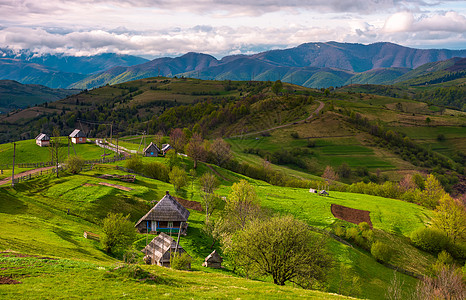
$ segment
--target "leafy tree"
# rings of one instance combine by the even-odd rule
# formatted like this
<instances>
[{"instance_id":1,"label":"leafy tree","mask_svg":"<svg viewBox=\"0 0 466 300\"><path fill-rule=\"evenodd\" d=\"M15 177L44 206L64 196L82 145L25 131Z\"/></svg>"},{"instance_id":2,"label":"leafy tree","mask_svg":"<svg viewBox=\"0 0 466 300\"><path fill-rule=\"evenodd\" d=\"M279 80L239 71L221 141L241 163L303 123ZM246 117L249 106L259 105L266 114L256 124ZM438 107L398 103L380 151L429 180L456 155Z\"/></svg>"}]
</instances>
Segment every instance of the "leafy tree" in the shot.
<instances>
[{"instance_id":1,"label":"leafy tree","mask_svg":"<svg viewBox=\"0 0 466 300\"><path fill-rule=\"evenodd\" d=\"M180 191L181 189L187 185L188 179L188 178L187 174L185 170L179 167L175 166L171 171L169 174L169 179L171 184L172 183L173 184L176 191Z\"/></svg>"},{"instance_id":2,"label":"leafy tree","mask_svg":"<svg viewBox=\"0 0 466 300\"><path fill-rule=\"evenodd\" d=\"M69 172L73 174L77 174L81 171L84 166L85 162L83 158L78 156L70 156L66 161L65 163L67 168Z\"/></svg>"},{"instance_id":3,"label":"leafy tree","mask_svg":"<svg viewBox=\"0 0 466 300\"><path fill-rule=\"evenodd\" d=\"M432 226L442 231L455 242L459 240L466 241L466 209L462 203L454 199L447 194L445 194L439 201L439 203L432 219Z\"/></svg>"},{"instance_id":4,"label":"leafy tree","mask_svg":"<svg viewBox=\"0 0 466 300\"><path fill-rule=\"evenodd\" d=\"M257 217L260 212L259 200L253 187L246 180L242 180L238 183L234 183L232 186L231 191L226 201L223 219L229 224L228 226L231 233L246 226L247 222Z\"/></svg>"},{"instance_id":5,"label":"leafy tree","mask_svg":"<svg viewBox=\"0 0 466 300\"><path fill-rule=\"evenodd\" d=\"M180 158L176 152L176 151L171 150L170 152L169 150L165 157L167 158L168 162L169 168L172 169L176 166L178 167L181 165L181 161Z\"/></svg>"},{"instance_id":6,"label":"leafy tree","mask_svg":"<svg viewBox=\"0 0 466 300\"><path fill-rule=\"evenodd\" d=\"M392 251L388 245L382 242L378 241L376 241L376 242L372 244L371 251L371 253L376 260L382 262L388 262L390 259L392 255Z\"/></svg>"},{"instance_id":7,"label":"leafy tree","mask_svg":"<svg viewBox=\"0 0 466 300\"><path fill-rule=\"evenodd\" d=\"M231 243L225 252L231 256L236 266L240 267L245 273L260 276L272 276L275 284L283 285L287 282L292 282L304 288L311 288L325 281L332 264L324 239L311 232L306 224L290 216L269 218L265 220L255 220L249 223L244 229L237 232L234 236Z\"/></svg>"},{"instance_id":8,"label":"leafy tree","mask_svg":"<svg viewBox=\"0 0 466 300\"><path fill-rule=\"evenodd\" d=\"M192 158L194 162L194 169L198 168L197 167L197 162L199 161L203 161L206 159L207 153L204 148L203 145L203 139L201 135L197 133L194 133L185 148L186 154Z\"/></svg>"},{"instance_id":9,"label":"leafy tree","mask_svg":"<svg viewBox=\"0 0 466 300\"><path fill-rule=\"evenodd\" d=\"M129 215L124 217L122 213L108 213L107 217L103 220L102 227L103 235L102 233L101 242L104 250L108 253L113 253L117 249L124 249L128 247L134 240L136 236L136 232L133 223L129 219Z\"/></svg>"},{"instance_id":10,"label":"leafy tree","mask_svg":"<svg viewBox=\"0 0 466 300\"><path fill-rule=\"evenodd\" d=\"M444 191L442 186L438 180L437 180L433 174L430 174L427 178L425 182L425 187L421 194L420 195L421 199L420 200L422 204L426 206L431 208L435 208L438 204L438 201L445 195L445 191Z\"/></svg>"},{"instance_id":11,"label":"leafy tree","mask_svg":"<svg viewBox=\"0 0 466 300\"><path fill-rule=\"evenodd\" d=\"M351 169L347 163L342 163L338 168L338 175L341 177L345 178L349 178L351 174Z\"/></svg>"},{"instance_id":12,"label":"leafy tree","mask_svg":"<svg viewBox=\"0 0 466 300\"><path fill-rule=\"evenodd\" d=\"M277 95L280 93L283 88L283 82L282 84L281 80L277 80L272 86L271 88L273 92Z\"/></svg>"},{"instance_id":13,"label":"leafy tree","mask_svg":"<svg viewBox=\"0 0 466 300\"><path fill-rule=\"evenodd\" d=\"M169 168L165 164L158 162L150 162L144 165L144 174L152 178L158 179L158 180L166 182L169 182Z\"/></svg>"}]
</instances>

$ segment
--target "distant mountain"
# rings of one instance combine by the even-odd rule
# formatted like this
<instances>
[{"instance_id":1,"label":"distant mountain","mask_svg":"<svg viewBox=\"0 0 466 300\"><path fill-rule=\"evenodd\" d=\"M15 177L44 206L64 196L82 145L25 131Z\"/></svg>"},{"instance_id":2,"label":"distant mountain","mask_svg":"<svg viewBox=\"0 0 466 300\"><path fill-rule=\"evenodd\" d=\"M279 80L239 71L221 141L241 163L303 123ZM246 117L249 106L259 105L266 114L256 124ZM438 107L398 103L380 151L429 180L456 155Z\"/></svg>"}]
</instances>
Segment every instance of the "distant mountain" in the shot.
<instances>
[{"instance_id":1,"label":"distant mountain","mask_svg":"<svg viewBox=\"0 0 466 300\"><path fill-rule=\"evenodd\" d=\"M76 83L71 87L78 88L91 88L107 84L114 84L137 79L155 76L184 76L204 79L229 80L280 80L302 85L308 87L317 87L340 86L351 82L380 84L394 81L412 69L424 64L457 57L466 57L466 50L426 49L414 49L390 43L377 43L368 45L345 43L329 42L327 43L306 43L294 48L268 51L252 55L242 55L228 56L218 60L209 55L197 53L189 53L177 58L161 58L139 65L123 68L116 68L91 76Z\"/></svg>"},{"instance_id":2,"label":"distant mountain","mask_svg":"<svg viewBox=\"0 0 466 300\"><path fill-rule=\"evenodd\" d=\"M148 60L143 58L129 55L124 55L112 53L107 53L90 56L71 56L63 54L40 54L25 50L16 51L6 48L0 48L0 58L11 58L26 62L38 64L60 71L70 73L87 74L87 75L103 71L118 66L127 67L148 62Z\"/></svg>"},{"instance_id":3,"label":"distant mountain","mask_svg":"<svg viewBox=\"0 0 466 300\"><path fill-rule=\"evenodd\" d=\"M105 71L105 70L119 66L125 67L144 63L149 61L139 57L110 53L91 56L82 56L78 57L61 54L45 54L41 55L27 50L16 51L6 48L0 49L0 79L15 80L21 83L28 84L39 84L47 86L51 88L65 88L76 82L81 80L91 74Z\"/></svg>"},{"instance_id":4,"label":"distant mountain","mask_svg":"<svg viewBox=\"0 0 466 300\"><path fill-rule=\"evenodd\" d=\"M26 107L62 99L68 96L81 92L78 90L53 89L40 85L22 84L12 80L0 80L0 112L4 113L19 108L26 108Z\"/></svg>"},{"instance_id":5,"label":"distant mountain","mask_svg":"<svg viewBox=\"0 0 466 300\"><path fill-rule=\"evenodd\" d=\"M24 84L38 84L53 88L65 88L75 82L87 77L87 75L72 73L61 72L42 65L22 61L17 59L5 58L0 58L0 80L14 80Z\"/></svg>"}]
</instances>

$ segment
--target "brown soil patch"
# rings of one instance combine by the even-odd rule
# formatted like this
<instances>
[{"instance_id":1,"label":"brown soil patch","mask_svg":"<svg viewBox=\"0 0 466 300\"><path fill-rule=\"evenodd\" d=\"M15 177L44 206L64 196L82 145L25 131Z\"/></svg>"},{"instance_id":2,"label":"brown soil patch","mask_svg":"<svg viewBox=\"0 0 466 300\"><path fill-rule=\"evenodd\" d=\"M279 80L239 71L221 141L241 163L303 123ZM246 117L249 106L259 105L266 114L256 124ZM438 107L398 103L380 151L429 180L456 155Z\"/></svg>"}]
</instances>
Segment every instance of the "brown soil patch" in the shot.
<instances>
[{"instance_id":1,"label":"brown soil patch","mask_svg":"<svg viewBox=\"0 0 466 300\"><path fill-rule=\"evenodd\" d=\"M126 191L130 191L134 189L127 187L115 184L112 184L103 182L99 182L100 185L102 185L116 188L122 190Z\"/></svg>"},{"instance_id":2,"label":"brown soil patch","mask_svg":"<svg viewBox=\"0 0 466 300\"><path fill-rule=\"evenodd\" d=\"M21 282L10 278L8 277L0 276L0 284L20 284Z\"/></svg>"},{"instance_id":3,"label":"brown soil patch","mask_svg":"<svg viewBox=\"0 0 466 300\"><path fill-rule=\"evenodd\" d=\"M83 186L99 186L96 184L88 183L84 183L86 184L83 184Z\"/></svg>"},{"instance_id":4,"label":"brown soil patch","mask_svg":"<svg viewBox=\"0 0 466 300\"><path fill-rule=\"evenodd\" d=\"M198 211L203 211L201 204L201 203L194 201L187 200L185 199L174 197L182 206L188 209L190 209Z\"/></svg>"},{"instance_id":5,"label":"brown soil patch","mask_svg":"<svg viewBox=\"0 0 466 300\"><path fill-rule=\"evenodd\" d=\"M334 216L339 219L342 220L356 224L358 224L362 222L367 222L371 228L373 228L370 217L370 212L368 211L355 209L335 204L331 204L331 211Z\"/></svg>"}]
</instances>

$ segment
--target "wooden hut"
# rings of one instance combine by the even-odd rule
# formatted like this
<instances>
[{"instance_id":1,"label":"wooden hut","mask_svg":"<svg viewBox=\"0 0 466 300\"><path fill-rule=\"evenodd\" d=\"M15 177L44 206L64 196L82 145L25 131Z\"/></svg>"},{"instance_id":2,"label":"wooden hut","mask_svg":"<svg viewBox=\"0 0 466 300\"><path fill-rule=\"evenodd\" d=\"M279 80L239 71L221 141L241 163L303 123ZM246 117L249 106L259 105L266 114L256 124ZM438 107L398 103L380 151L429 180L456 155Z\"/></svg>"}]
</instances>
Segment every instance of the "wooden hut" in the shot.
<instances>
[{"instance_id":1,"label":"wooden hut","mask_svg":"<svg viewBox=\"0 0 466 300\"><path fill-rule=\"evenodd\" d=\"M165 196L145 215L137 222L135 226L140 233L168 232L177 234L181 227L182 234L186 234L187 222L190 212L171 196L168 191L167 191Z\"/></svg>"},{"instance_id":2,"label":"wooden hut","mask_svg":"<svg viewBox=\"0 0 466 300\"><path fill-rule=\"evenodd\" d=\"M144 156L149 157L157 157L160 151L160 150L155 144L151 142L143 151L144 151Z\"/></svg>"},{"instance_id":3,"label":"wooden hut","mask_svg":"<svg viewBox=\"0 0 466 300\"><path fill-rule=\"evenodd\" d=\"M163 144L162 147L162 151L163 155L167 155L165 154L170 150L175 149L169 144Z\"/></svg>"},{"instance_id":4,"label":"wooden hut","mask_svg":"<svg viewBox=\"0 0 466 300\"><path fill-rule=\"evenodd\" d=\"M86 137L84 133L80 130L79 129L75 129L69 136L71 139L72 143L76 144L85 143L86 143Z\"/></svg>"},{"instance_id":5,"label":"wooden hut","mask_svg":"<svg viewBox=\"0 0 466 300\"><path fill-rule=\"evenodd\" d=\"M166 267L170 267L170 260L172 253L180 254L186 252L173 238L166 234L162 232L156 237L141 251L145 254L144 261L148 264L156 264L160 266Z\"/></svg>"},{"instance_id":6,"label":"wooden hut","mask_svg":"<svg viewBox=\"0 0 466 300\"><path fill-rule=\"evenodd\" d=\"M223 259L215 250L205 258L205 262L201 265L205 267L216 268L221 268L221 264L223 261Z\"/></svg>"},{"instance_id":7,"label":"wooden hut","mask_svg":"<svg viewBox=\"0 0 466 300\"><path fill-rule=\"evenodd\" d=\"M41 133L34 139L36 140L36 144L40 146L40 147L49 146L50 144L50 138L47 134Z\"/></svg>"}]
</instances>

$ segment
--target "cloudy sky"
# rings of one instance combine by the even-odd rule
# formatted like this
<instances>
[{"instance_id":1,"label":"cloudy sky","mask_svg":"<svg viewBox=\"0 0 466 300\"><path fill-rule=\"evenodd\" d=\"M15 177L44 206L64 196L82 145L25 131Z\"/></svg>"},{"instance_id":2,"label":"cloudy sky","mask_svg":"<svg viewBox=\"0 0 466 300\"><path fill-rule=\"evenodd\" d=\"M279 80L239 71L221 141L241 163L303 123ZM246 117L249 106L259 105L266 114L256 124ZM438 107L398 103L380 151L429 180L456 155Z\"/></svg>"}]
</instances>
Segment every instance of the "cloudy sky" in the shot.
<instances>
[{"instance_id":1,"label":"cloudy sky","mask_svg":"<svg viewBox=\"0 0 466 300\"><path fill-rule=\"evenodd\" d=\"M0 46L15 49L30 49L40 52L55 52L76 55L86 55L109 52L137 55L149 58L180 55L190 51L207 53L220 58L226 55L243 53L247 54L278 48L293 47L303 43L332 41L356 43L392 42L416 48L433 48L466 49L466 1L460 0L294 0L82 0L0 0Z\"/></svg>"}]
</instances>

